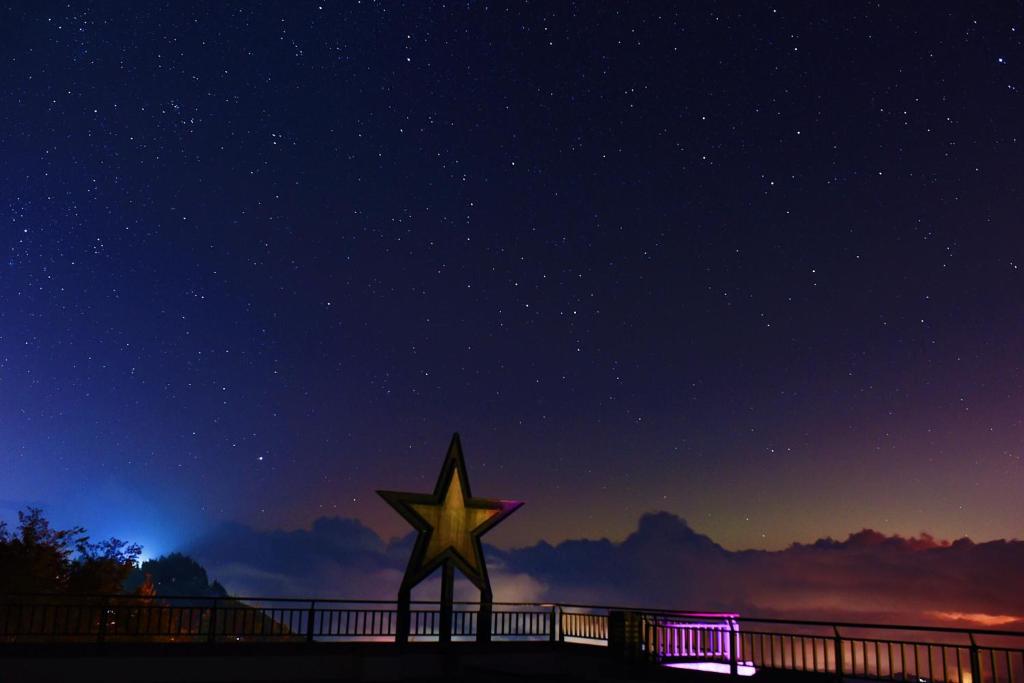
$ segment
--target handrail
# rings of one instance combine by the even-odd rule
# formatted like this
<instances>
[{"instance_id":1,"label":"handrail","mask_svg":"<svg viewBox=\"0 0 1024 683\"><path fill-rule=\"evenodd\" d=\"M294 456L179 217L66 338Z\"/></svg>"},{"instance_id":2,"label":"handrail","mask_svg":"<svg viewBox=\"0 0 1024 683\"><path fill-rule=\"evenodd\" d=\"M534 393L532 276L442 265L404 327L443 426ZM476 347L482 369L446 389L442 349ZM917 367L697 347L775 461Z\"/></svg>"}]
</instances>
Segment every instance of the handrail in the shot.
<instances>
[{"instance_id":1,"label":"handrail","mask_svg":"<svg viewBox=\"0 0 1024 683\"><path fill-rule=\"evenodd\" d=\"M1024 631L1015 631L981 628L967 628L906 624L888 624L864 622L787 619L772 617L741 616L733 612L715 612L614 605L605 605L553 602L495 601L490 603L494 607L507 606L532 607L540 609L582 609L631 612L654 616L731 619L743 623L752 623L833 628L911 631L937 633L1015 637L1024 637ZM242 602L265 602L306 604L387 605L397 604L397 600L305 597L304 598L244 596L217 596L173 595L140 596L129 594L97 594L22 593L18 594L0 594L0 604L21 598L46 598L70 601L89 599L106 600L134 600L201 601L230 600ZM438 605L439 601L423 600L411 600L410 605ZM475 601L454 601L456 605L480 605Z\"/></svg>"},{"instance_id":2,"label":"handrail","mask_svg":"<svg viewBox=\"0 0 1024 683\"><path fill-rule=\"evenodd\" d=\"M69 599L148 599L152 598L186 600L224 600L290 602L303 603L318 602L356 604L395 604L398 600L374 599L358 599L307 597L300 598L286 597L270 597L226 595L222 596L198 595L166 595L142 596L133 594L75 593L54 593L34 593L0 594L0 601L8 598L37 597ZM546 608L559 603L543 602L511 602L491 601L491 605L518 605L544 607ZM409 604L440 604L435 600L411 600ZM454 604L481 604L477 601L455 601Z\"/></svg>"},{"instance_id":3,"label":"handrail","mask_svg":"<svg viewBox=\"0 0 1024 683\"><path fill-rule=\"evenodd\" d=\"M736 676L759 670L818 673L842 680L845 675L880 680L941 680L946 683L1015 683L1024 671L1024 646L1007 640L1024 638L1024 632L939 626L742 617L734 613L654 609L570 603L490 602L493 638L521 642L545 640L553 644L576 643L605 647L630 661L669 666L712 666ZM400 626L398 601L373 599L182 596L36 593L0 595L0 647L29 643L92 642L102 648L114 642L149 639L211 644L251 640L306 643L372 641L400 642L399 629L413 639L442 640L442 630L448 629L452 640L479 637L481 603L459 600L450 624L441 623L439 601L411 600L410 623ZM984 643L980 636L998 637L1007 642Z\"/></svg>"},{"instance_id":4,"label":"handrail","mask_svg":"<svg viewBox=\"0 0 1024 683\"><path fill-rule=\"evenodd\" d=\"M1024 669L1024 645L980 642L978 636L1024 639L1024 632L939 626L778 619L773 617L741 617L734 613L653 609L570 603L490 602L493 629L488 632L496 638L520 642L544 640L554 644L579 643L605 647L628 659L669 666L688 666L695 662L721 667L733 675L747 675L755 669L822 673L841 679L847 675L878 679L934 677L941 667L943 683L1014 683ZM482 605L474 601L458 601L450 625L441 623L439 601L412 600L409 625L400 627L398 601L373 599L182 596L36 593L0 595L0 644L92 642L98 646L140 638L210 644L248 640L290 642L379 641L400 642L399 629L413 638L445 640L441 631L449 628L451 637L465 639L480 635L478 628ZM763 628L741 628L741 624L776 625ZM950 682L946 672L957 671L957 678ZM933 634L954 634L956 639Z\"/></svg>"},{"instance_id":5,"label":"handrail","mask_svg":"<svg viewBox=\"0 0 1024 683\"><path fill-rule=\"evenodd\" d=\"M963 628L921 625L866 623L855 622L788 619L743 616L729 612L715 612L636 607L565 603L556 603L560 608L593 609L634 612L658 616L681 616L730 618L740 622L767 623L786 625L831 627L888 630L897 630L952 633L1024 637L1024 631L1012 631L977 628Z\"/></svg>"}]
</instances>

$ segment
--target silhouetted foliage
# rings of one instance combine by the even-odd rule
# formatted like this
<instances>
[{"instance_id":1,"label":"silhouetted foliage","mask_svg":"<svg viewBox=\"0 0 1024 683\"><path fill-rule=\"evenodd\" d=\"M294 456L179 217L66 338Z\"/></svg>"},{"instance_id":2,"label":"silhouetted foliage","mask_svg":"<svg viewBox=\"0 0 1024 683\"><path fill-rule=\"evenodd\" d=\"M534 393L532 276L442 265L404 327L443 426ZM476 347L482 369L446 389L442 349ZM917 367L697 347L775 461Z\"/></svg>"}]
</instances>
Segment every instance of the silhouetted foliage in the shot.
<instances>
[{"instance_id":1,"label":"silhouetted foliage","mask_svg":"<svg viewBox=\"0 0 1024 683\"><path fill-rule=\"evenodd\" d=\"M0 621L6 628L0 640L9 642L51 639L57 636L70 640L92 641L98 638L142 637L153 640L207 639L210 632L249 639L292 637L290 627L259 608L230 598L221 583L209 580L206 570L192 558L177 552L138 564L142 547L113 538L92 543L83 528L54 529L38 507L19 512L17 528L13 531L0 521ZM217 604L220 617L215 623L211 608ZM67 596L54 603L54 593Z\"/></svg>"},{"instance_id":2,"label":"silhouetted foliage","mask_svg":"<svg viewBox=\"0 0 1024 683\"><path fill-rule=\"evenodd\" d=\"M4 522L0 522L0 594L51 593L69 593L78 594L119 592L125 579L136 566L142 547L113 538L93 544L82 527L61 530L53 528L40 509L30 507L18 514L18 527L12 533Z\"/></svg>"}]
</instances>

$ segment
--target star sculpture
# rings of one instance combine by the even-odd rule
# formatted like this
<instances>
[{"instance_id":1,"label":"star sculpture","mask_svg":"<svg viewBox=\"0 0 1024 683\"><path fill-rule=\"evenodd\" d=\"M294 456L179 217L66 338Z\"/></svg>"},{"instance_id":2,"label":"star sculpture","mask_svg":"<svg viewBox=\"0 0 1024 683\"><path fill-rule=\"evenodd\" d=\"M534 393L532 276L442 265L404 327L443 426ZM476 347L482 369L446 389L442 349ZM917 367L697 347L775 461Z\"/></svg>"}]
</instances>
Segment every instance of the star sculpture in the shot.
<instances>
[{"instance_id":1,"label":"star sculpture","mask_svg":"<svg viewBox=\"0 0 1024 683\"><path fill-rule=\"evenodd\" d=\"M403 587L411 588L447 562L451 563L482 591L491 592L481 545L480 537L521 506L523 502L474 498L471 494L459 437L456 432L452 439L433 493L424 494L384 491L377 492L419 532L403 581Z\"/></svg>"}]
</instances>

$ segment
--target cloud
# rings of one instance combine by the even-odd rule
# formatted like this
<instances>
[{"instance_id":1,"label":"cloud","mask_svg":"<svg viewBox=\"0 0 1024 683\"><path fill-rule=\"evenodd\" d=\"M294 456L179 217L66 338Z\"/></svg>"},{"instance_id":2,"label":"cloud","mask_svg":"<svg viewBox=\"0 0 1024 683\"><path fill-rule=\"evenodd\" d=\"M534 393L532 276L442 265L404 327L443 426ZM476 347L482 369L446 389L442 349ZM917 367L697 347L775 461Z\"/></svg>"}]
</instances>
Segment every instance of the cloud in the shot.
<instances>
[{"instance_id":1,"label":"cloud","mask_svg":"<svg viewBox=\"0 0 1024 683\"><path fill-rule=\"evenodd\" d=\"M749 615L922 623L948 622L951 616L976 623L1009 622L1024 614L1024 596L1014 586L1024 572L1024 542L999 541L977 544L965 538L948 544L925 534L915 538L888 536L866 529L843 540L823 539L811 545L795 544L782 551L728 551L690 528L685 521L665 512L642 516L637 530L621 543L602 541L572 541L553 547L542 544L506 553L504 559L510 569L541 578L548 586L547 600L566 593L576 599L694 610L735 610Z\"/></svg>"},{"instance_id":2,"label":"cloud","mask_svg":"<svg viewBox=\"0 0 1024 683\"><path fill-rule=\"evenodd\" d=\"M234 594L276 597L346 597L372 599L390 599L401 577L404 557L413 536L387 544L374 532L356 520L336 517L325 517L316 520L310 529L261 531L239 524L226 524L216 528L193 544L188 551Z\"/></svg>"},{"instance_id":3,"label":"cloud","mask_svg":"<svg viewBox=\"0 0 1024 683\"><path fill-rule=\"evenodd\" d=\"M840 541L827 538L777 551L730 551L690 528L684 520L665 512L643 515L636 530L621 542L601 540L570 540L554 546L544 542L513 550L486 549L496 600L615 604L693 610L735 610L747 615L912 623L1016 624L1024 613L1024 595L1015 588L1024 571L1024 541L996 541L977 544L966 538L947 543L925 534L911 539L864 529ZM320 518L308 529L288 531L259 531L240 525L222 525L188 550L232 592L281 596L394 599L414 536L386 542L355 519ZM424 598L437 594L436 580L416 592ZM456 587L459 598L475 598L467 584Z\"/></svg>"}]
</instances>

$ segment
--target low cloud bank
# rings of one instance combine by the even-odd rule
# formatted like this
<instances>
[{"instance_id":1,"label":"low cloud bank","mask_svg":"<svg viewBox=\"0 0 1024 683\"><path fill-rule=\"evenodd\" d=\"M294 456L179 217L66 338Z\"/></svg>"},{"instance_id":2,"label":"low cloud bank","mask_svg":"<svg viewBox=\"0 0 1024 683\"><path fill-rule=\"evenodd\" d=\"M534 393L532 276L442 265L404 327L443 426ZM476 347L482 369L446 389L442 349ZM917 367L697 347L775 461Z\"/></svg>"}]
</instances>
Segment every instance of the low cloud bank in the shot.
<instances>
[{"instance_id":1,"label":"low cloud bank","mask_svg":"<svg viewBox=\"0 0 1024 683\"><path fill-rule=\"evenodd\" d=\"M728 551L677 517L665 512L643 515L636 531L620 543L603 540L570 540L554 546L544 542L515 550L486 549L496 600L581 602L701 610L737 611L753 616L936 624L962 623L1012 629L1024 626L1024 593L1016 589L1024 572L1024 542L999 540L977 544L966 538L950 543L926 535L908 539L864 529L841 541L823 539L809 545L795 544L782 551ZM414 536L385 541L355 519L319 518L309 530L259 531L237 524L221 526L187 550L234 594L394 599ZM459 587L460 597L472 598L468 585ZM427 585L422 592L424 596L437 594L436 586Z\"/></svg>"}]
</instances>

